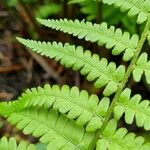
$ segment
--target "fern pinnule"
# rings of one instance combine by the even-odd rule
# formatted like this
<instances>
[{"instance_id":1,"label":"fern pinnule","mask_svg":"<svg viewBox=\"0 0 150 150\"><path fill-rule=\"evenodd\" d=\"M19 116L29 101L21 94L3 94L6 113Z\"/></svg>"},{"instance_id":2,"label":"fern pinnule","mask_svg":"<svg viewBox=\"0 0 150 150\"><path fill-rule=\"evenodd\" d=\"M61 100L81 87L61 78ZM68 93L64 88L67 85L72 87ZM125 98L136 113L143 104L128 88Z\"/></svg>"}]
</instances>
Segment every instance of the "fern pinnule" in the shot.
<instances>
[{"instance_id":1,"label":"fern pinnule","mask_svg":"<svg viewBox=\"0 0 150 150\"><path fill-rule=\"evenodd\" d=\"M8 139L6 137L2 137L0 140L0 150L36 150L35 146L32 144L30 144L24 141L21 141L18 145L17 143L14 137L13 139L12 137Z\"/></svg>"},{"instance_id":2,"label":"fern pinnule","mask_svg":"<svg viewBox=\"0 0 150 150\"><path fill-rule=\"evenodd\" d=\"M63 65L68 68L72 68L74 71L79 70L82 75L86 75L87 76L87 80L91 81L95 81L94 85L97 89L101 87L106 86L106 87L103 92L105 96L108 96L114 93L117 89L119 84L122 80L124 76L125 72L125 68L122 64L117 68L116 69L116 64L113 62L108 63L107 59L103 58L101 60L97 54L90 55L92 54L89 50L83 51L83 47L75 47L74 45L70 45L67 43L64 45L60 43L57 44L56 42L52 43L48 42L49 43L30 40L26 40L21 38L18 38L19 41L26 46L36 52L44 56L50 57L51 59L53 58L57 61L58 61Z\"/></svg>"},{"instance_id":3,"label":"fern pinnule","mask_svg":"<svg viewBox=\"0 0 150 150\"><path fill-rule=\"evenodd\" d=\"M149 62L148 57L147 52L146 54L145 52L141 54L137 61L133 71L133 77L136 82L139 82L141 80L143 72L145 75L147 83L149 83L150 85L150 60Z\"/></svg>"},{"instance_id":4,"label":"fern pinnule","mask_svg":"<svg viewBox=\"0 0 150 150\"><path fill-rule=\"evenodd\" d=\"M51 19L53 20L47 19L49 20L41 19L37 19L40 23L44 25L53 29L59 30L65 32L63 33L73 34L71 35L76 36L80 39L84 38L86 41L97 42L98 42L99 45L106 45L106 48L109 49L113 48L112 53L112 54L117 55L118 55L123 52L124 52L123 60L128 61L135 55L137 45L139 40L138 35L135 34L131 36L130 35L128 32L124 32L124 34L121 29L115 29L114 25L113 27L112 25L108 30L107 23L96 24L92 24L92 23L87 21L87 22L76 20L75 21L64 19L57 20Z\"/></svg>"},{"instance_id":5,"label":"fern pinnule","mask_svg":"<svg viewBox=\"0 0 150 150\"><path fill-rule=\"evenodd\" d=\"M119 98L115 107L114 108L114 116L117 120L120 119L125 113L125 122L128 124L132 124L135 118L135 121L138 127L144 127L145 130L150 130L150 101L148 100L142 100L141 102L141 96L138 94L137 94L130 98L131 94L131 90L127 88L122 92L122 93Z\"/></svg>"}]
</instances>

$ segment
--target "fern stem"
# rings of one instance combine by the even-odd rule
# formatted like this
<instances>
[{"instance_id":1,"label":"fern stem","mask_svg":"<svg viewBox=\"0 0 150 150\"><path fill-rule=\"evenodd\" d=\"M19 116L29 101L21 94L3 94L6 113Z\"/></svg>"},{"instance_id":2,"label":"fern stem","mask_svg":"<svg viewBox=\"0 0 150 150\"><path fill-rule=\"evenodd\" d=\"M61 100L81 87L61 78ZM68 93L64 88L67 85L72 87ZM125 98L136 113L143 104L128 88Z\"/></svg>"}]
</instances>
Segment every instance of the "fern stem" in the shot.
<instances>
[{"instance_id":1,"label":"fern stem","mask_svg":"<svg viewBox=\"0 0 150 150\"><path fill-rule=\"evenodd\" d=\"M142 34L141 37L141 38L137 47L136 52L134 56L131 61L130 65L129 65L123 80L120 84L116 93L112 101L107 114L105 117L104 122L103 120L103 124L101 128L101 129L98 130L96 134L95 139L92 143L90 149L91 150L93 150L94 149L96 144L98 140L100 135L101 135L108 123L112 114L112 113L117 101L119 98L126 84L127 83L130 76L133 70L137 60L141 52L143 46L146 40L150 26L150 14L146 24Z\"/></svg>"}]
</instances>

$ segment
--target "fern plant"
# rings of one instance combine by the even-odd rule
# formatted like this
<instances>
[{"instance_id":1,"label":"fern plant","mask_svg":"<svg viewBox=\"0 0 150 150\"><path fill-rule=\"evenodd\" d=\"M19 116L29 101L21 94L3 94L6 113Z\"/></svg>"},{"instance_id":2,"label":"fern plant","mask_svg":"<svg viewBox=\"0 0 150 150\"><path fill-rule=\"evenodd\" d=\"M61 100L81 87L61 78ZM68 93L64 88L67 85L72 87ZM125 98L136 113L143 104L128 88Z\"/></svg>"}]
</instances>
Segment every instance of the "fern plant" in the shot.
<instances>
[{"instance_id":1,"label":"fern plant","mask_svg":"<svg viewBox=\"0 0 150 150\"><path fill-rule=\"evenodd\" d=\"M11 102L0 102L0 115L4 117L19 130L23 130L24 134L31 134L35 137L39 138L40 142L45 143L48 150L132 150L150 150L150 143L145 141L144 138L128 131L125 127L120 127L119 122L122 116L126 124L132 124L135 122L136 126L143 129L149 134L150 128L150 100L143 100L140 94L133 95L132 90L126 87L126 84L133 73L133 78L136 82L140 81L143 73L145 72L146 82L150 84L150 65L147 53L142 52L142 48L147 39L150 41L150 36L149 32L150 24L150 0L102 0L102 2L119 7L123 11L127 11L129 16L137 16L137 23L145 23L145 27L141 36L136 34L132 35L112 26L109 28L106 23L97 24L93 24L90 22L76 20L74 21L65 19L55 20L50 20L36 19L42 24L53 29L59 30L77 37L80 39L85 39L86 41L97 42L99 46L103 45L108 49L110 49L113 55L123 54L123 60L129 62L129 66L125 67L122 63L118 67L115 62L110 62L105 58L100 58L97 54L93 54L88 50L84 50L81 46L77 46L53 42L43 42L31 40L27 40L22 38L17 38L22 44L39 54L53 59L68 68L78 71L87 78L88 81L93 81L96 88L104 87L103 95L101 100L95 94L89 95L87 91L78 89L78 87L70 87L66 85L61 87L57 85L52 86L48 85L41 87L29 89L16 100ZM29 145L21 142L17 147L16 141L12 138L8 141L4 136L0 142L0 149L5 150L11 149L18 150L20 149L29 150L35 149L34 145Z\"/></svg>"},{"instance_id":2,"label":"fern plant","mask_svg":"<svg viewBox=\"0 0 150 150\"><path fill-rule=\"evenodd\" d=\"M103 21L107 22L109 26L110 25L120 25L121 23L122 28L123 28L131 33L136 33L137 31L137 27L136 20L135 22L136 17L132 17L132 19L125 14L127 13L119 11L119 8L115 8L111 5L105 4L100 1L82 0L84 1L78 0L73 0L69 2L71 3L69 4L76 3L80 6L80 12L84 14L86 16L86 20L90 21L97 20L98 22Z\"/></svg>"}]
</instances>

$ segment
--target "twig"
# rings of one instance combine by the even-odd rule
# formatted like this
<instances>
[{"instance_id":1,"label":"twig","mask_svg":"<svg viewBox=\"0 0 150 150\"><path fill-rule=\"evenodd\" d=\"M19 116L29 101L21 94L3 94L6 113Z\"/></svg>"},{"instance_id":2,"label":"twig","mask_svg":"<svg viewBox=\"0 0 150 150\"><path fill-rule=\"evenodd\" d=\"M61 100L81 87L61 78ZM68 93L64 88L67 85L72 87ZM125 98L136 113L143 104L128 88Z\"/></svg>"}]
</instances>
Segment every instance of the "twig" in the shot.
<instances>
[{"instance_id":1,"label":"twig","mask_svg":"<svg viewBox=\"0 0 150 150\"><path fill-rule=\"evenodd\" d=\"M2 66L4 67L0 66L0 73L10 72L15 71L17 71L23 69L25 67L21 64L13 64L15 65L7 66Z\"/></svg>"},{"instance_id":2,"label":"twig","mask_svg":"<svg viewBox=\"0 0 150 150\"><path fill-rule=\"evenodd\" d=\"M37 62L38 62L43 69L47 72L50 77L53 77L58 83L62 82L60 80L60 76L51 68L49 66L45 60L44 58L37 54L29 50L28 50L31 55L36 61Z\"/></svg>"},{"instance_id":3,"label":"twig","mask_svg":"<svg viewBox=\"0 0 150 150\"><path fill-rule=\"evenodd\" d=\"M0 92L0 99L11 99L14 95L11 93L4 92Z\"/></svg>"},{"instance_id":4,"label":"twig","mask_svg":"<svg viewBox=\"0 0 150 150\"><path fill-rule=\"evenodd\" d=\"M33 59L30 57L29 61L27 63L27 77L26 82L27 84L31 83L32 79L32 75L33 63Z\"/></svg>"},{"instance_id":5,"label":"twig","mask_svg":"<svg viewBox=\"0 0 150 150\"><path fill-rule=\"evenodd\" d=\"M0 11L0 17L7 17L9 14L7 11Z\"/></svg>"}]
</instances>

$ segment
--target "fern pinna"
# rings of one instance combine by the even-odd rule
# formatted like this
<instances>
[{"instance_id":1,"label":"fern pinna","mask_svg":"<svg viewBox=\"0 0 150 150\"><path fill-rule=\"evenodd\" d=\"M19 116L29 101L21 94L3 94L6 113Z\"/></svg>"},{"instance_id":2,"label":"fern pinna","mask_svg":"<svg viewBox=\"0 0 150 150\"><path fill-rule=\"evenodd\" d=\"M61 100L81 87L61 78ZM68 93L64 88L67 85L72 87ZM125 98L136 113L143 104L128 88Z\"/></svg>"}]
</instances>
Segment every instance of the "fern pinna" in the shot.
<instances>
[{"instance_id":1,"label":"fern pinna","mask_svg":"<svg viewBox=\"0 0 150 150\"><path fill-rule=\"evenodd\" d=\"M16 100L8 103L4 102L0 102L0 115L6 118L11 124L16 126L18 130L22 130L26 134L31 134L35 137L39 138L40 142L46 144L48 150L118 150L150 150L150 143L140 136L135 135L135 133L128 132L126 128L118 126L119 121L121 117L124 118L125 123L132 124L135 122L136 126L145 130L147 134L149 134L150 128L150 100L143 100L140 94L133 95L132 90L126 87L129 78L133 73L133 78L136 82L140 81L143 73L145 74L146 82L150 84L150 62L147 53L142 52L143 45L148 38L150 44L150 36L149 32L150 24L150 0L102 0L103 3L117 7L122 11L126 11L129 16L137 16L137 24L145 23L145 27L140 38L137 34L131 35L127 32L123 32L120 28L115 28L114 26L108 27L107 23L95 24L88 22L76 20L74 21L65 19L55 20L50 20L36 19L42 24L53 29L59 30L90 42L96 42L100 46L104 45L108 49L110 49L113 55L123 55L123 60L128 62L130 66L126 67L122 64L117 66L115 62L110 62L105 58L101 58L96 54L92 54L90 50L85 50L80 46L71 45L67 43L65 44L54 42L43 42L18 38L18 41L33 51L47 57L54 59L67 68L71 68L85 76L88 81L94 82L94 87L99 88L104 87L103 98L99 99L95 94L89 95L87 91L78 89L78 87L70 87L66 85L62 86L54 85L53 86L47 85L29 90L24 93ZM11 149L16 150L32 150L36 149L33 144L29 144L24 141L17 145L14 137L7 140L4 136L0 142L0 149L5 150ZM70 2L81 2L86 0L73 0Z\"/></svg>"}]
</instances>

